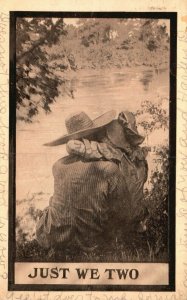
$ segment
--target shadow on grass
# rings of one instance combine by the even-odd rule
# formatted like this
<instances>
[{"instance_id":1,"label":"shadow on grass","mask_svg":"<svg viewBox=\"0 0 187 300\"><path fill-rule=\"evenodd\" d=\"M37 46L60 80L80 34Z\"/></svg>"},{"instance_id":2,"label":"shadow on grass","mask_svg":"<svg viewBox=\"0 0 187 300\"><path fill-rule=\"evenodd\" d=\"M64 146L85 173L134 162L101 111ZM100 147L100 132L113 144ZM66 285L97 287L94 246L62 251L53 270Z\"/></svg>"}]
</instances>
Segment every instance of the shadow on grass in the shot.
<instances>
[{"instance_id":1,"label":"shadow on grass","mask_svg":"<svg viewBox=\"0 0 187 300\"><path fill-rule=\"evenodd\" d=\"M19 243L17 244L16 255L16 261L35 261L39 262L44 261L51 262L55 261L66 262L167 262L167 253L165 249L157 253L153 247L148 240L147 233L131 236L130 241L120 241L116 239L110 246L102 245L96 249L90 252L83 251L75 247L54 250L53 248L46 250L41 247L35 239L31 241L27 241L21 244Z\"/></svg>"}]
</instances>

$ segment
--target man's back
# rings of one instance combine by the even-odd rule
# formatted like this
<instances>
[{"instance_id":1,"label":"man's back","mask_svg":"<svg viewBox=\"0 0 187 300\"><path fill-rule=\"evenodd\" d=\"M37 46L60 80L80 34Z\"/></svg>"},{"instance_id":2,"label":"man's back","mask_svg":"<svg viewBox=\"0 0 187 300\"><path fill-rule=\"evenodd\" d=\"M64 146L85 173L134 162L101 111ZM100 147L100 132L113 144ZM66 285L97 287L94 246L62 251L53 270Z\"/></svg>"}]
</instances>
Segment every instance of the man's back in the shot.
<instances>
[{"instance_id":1,"label":"man's back","mask_svg":"<svg viewBox=\"0 0 187 300\"><path fill-rule=\"evenodd\" d=\"M57 161L53 166L54 184L54 194L50 201L47 217L48 221L50 218L50 227L47 231L52 235L51 231L57 231L57 228L68 228L68 233L69 237L65 237L64 242L71 238L73 242L74 238L80 244L89 247L94 244L100 239L109 228L107 226L115 226L123 221L127 221L131 211L131 199L128 191L126 187L125 181L118 167L115 163L107 161L96 161L90 162L82 161L76 156L68 156ZM63 242L62 236L65 232L59 232L58 240ZM47 224L46 220L43 220L42 225Z\"/></svg>"}]
</instances>

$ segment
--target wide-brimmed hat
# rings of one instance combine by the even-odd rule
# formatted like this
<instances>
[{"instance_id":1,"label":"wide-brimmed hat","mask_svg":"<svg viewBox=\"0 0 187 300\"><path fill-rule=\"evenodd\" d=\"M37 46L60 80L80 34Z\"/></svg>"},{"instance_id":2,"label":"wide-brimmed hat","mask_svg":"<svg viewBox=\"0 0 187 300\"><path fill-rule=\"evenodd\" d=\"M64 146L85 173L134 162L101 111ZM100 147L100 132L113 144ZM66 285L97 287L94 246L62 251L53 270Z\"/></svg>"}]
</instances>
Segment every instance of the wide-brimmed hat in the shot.
<instances>
[{"instance_id":1,"label":"wide-brimmed hat","mask_svg":"<svg viewBox=\"0 0 187 300\"><path fill-rule=\"evenodd\" d=\"M97 118L93 120L84 112L83 111L81 112L75 113L69 116L65 121L66 128L67 130L67 134L62 136L59 138L51 142L44 144L46 146L55 146L67 143L69 140L74 139L79 139L93 134L100 130L105 126L109 124L115 117L116 113L114 109L103 114Z\"/></svg>"}]
</instances>

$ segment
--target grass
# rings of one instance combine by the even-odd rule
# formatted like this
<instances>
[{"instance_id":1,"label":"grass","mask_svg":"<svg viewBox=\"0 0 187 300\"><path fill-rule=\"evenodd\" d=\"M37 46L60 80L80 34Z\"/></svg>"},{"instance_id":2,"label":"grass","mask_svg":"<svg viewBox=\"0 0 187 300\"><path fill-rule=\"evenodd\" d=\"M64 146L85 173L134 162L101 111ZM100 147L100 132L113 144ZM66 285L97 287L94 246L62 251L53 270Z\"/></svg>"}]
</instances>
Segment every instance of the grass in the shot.
<instances>
[{"instance_id":1,"label":"grass","mask_svg":"<svg viewBox=\"0 0 187 300\"><path fill-rule=\"evenodd\" d=\"M91 252L87 252L76 249L59 249L55 251L54 249L46 250L40 247L35 239L31 241L26 241L22 244L18 243L17 246L16 261L46 261L50 262L54 261L69 262L167 262L167 253L165 252L158 253L156 254L152 246L146 237L139 236L141 243L138 244L138 239L135 241L128 244L127 242L116 242L111 246L107 248L101 247Z\"/></svg>"},{"instance_id":2,"label":"grass","mask_svg":"<svg viewBox=\"0 0 187 300\"><path fill-rule=\"evenodd\" d=\"M114 241L109 245L103 245L91 252L82 251L75 248L60 249L54 250L55 249L46 250L41 247L37 242L35 238L35 224L41 212L42 211L38 208L47 196L41 192L41 193L29 195L25 199L18 201L17 206L19 207L16 221L16 237L17 241L16 252L16 261L46 261L81 262L156 262L167 262L167 248L165 242L162 246L162 240L159 241L160 237L154 230L158 230L160 233L160 228L155 228L155 224L159 223L154 218L154 216L150 216L148 223L148 230L144 233L131 234L129 240L129 234L122 238L117 236Z\"/></svg>"}]
</instances>

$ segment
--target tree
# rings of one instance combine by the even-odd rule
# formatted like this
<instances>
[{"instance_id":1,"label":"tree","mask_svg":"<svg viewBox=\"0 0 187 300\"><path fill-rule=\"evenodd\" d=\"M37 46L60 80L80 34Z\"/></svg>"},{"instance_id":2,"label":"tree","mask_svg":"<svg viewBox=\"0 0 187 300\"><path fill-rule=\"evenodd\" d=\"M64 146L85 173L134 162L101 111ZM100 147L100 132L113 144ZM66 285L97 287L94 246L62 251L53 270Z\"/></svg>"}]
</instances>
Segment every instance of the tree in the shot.
<instances>
[{"instance_id":1,"label":"tree","mask_svg":"<svg viewBox=\"0 0 187 300\"><path fill-rule=\"evenodd\" d=\"M79 22L79 32L82 40L82 44L87 47L88 47L93 44L105 43L110 41L110 40L115 37L112 37L112 32L115 31L116 37L118 36L117 31L120 26L119 21L119 19L106 19L101 18L97 19L80 19Z\"/></svg>"},{"instance_id":2,"label":"tree","mask_svg":"<svg viewBox=\"0 0 187 300\"><path fill-rule=\"evenodd\" d=\"M64 27L63 19L61 18L56 19L50 18L17 18L16 27L16 97L17 119L26 121L27 122L32 122L32 118L39 113L40 110L44 110L48 114L51 110L50 105L55 101L55 97L59 96L58 86L61 84L65 84L65 80L56 75L53 69L50 65L51 60L51 56L48 50L49 48L58 43L60 36L66 34Z\"/></svg>"},{"instance_id":3,"label":"tree","mask_svg":"<svg viewBox=\"0 0 187 300\"><path fill-rule=\"evenodd\" d=\"M140 33L139 40L145 42L147 49L151 51L155 51L158 49L156 48L161 48L169 41L168 38L169 38L167 33L166 31L166 27L165 23L161 24L158 24L161 22L158 20L148 19L146 20L145 20L141 27Z\"/></svg>"}]
</instances>

